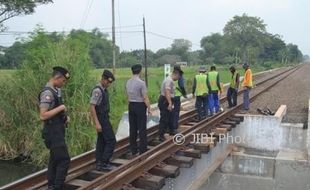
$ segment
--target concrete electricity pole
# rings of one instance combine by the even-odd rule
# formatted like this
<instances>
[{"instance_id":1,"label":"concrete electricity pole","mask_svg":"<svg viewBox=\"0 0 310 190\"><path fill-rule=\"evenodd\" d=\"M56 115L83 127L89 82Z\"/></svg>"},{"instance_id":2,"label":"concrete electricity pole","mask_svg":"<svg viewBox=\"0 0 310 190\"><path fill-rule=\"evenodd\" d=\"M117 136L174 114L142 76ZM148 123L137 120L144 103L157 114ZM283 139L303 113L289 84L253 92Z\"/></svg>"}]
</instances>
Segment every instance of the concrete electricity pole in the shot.
<instances>
[{"instance_id":1,"label":"concrete electricity pole","mask_svg":"<svg viewBox=\"0 0 310 190\"><path fill-rule=\"evenodd\" d=\"M115 64L116 66L116 51L115 36L115 7L114 0L112 0L112 36L113 52L113 75L117 74L116 73L115 66L116 68Z\"/></svg>"},{"instance_id":2,"label":"concrete electricity pole","mask_svg":"<svg viewBox=\"0 0 310 190\"><path fill-rule=\"evenodd\" d=\"M147 59L147 51L146 40L146 36L145 23L145 19L143 16L143 25L144 41L144 58L145 74L145 82L147 87L148 85L148 79L147 66L148 68Z\"/></svg>"}]
</instances>

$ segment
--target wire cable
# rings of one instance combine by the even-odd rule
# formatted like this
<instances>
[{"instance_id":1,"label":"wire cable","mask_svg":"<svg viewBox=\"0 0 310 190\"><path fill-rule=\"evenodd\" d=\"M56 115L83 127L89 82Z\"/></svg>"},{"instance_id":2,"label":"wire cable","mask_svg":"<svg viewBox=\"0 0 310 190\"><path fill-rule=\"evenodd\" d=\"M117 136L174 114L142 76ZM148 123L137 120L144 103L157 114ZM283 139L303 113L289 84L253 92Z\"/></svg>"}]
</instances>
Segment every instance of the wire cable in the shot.
<instances>
[{"instance_id":1,"label":"wire cable","mask_svg":"<svg viewBox=\"0 0 310 190\"><path fill-rule=\"evenodd\" d=\"M91 9L93 4L94 0L89 0L85 10L80 24L80 28L83 28L86 22Z\"/></svg>"}]
</instances>

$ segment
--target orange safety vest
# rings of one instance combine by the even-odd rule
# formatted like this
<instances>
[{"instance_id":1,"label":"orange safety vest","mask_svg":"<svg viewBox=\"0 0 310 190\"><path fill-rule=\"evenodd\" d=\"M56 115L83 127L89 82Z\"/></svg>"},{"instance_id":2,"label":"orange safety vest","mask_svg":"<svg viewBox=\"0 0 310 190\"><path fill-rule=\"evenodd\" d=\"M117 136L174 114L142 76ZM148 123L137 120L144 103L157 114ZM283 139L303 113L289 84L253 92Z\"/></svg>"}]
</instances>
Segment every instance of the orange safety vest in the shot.
<instances>
[{"instance_id":1,"label":"orange safety vest","mask_svg":"<svg viewBox=\"0 0 310 190\"><path fill-rule=\"evenodd\" d=\"M252 74L251 69L247 69L245 73L244 79L242 85L244 87L248 87L252 88L253 87Z\"/></svg>"}]
</instances>

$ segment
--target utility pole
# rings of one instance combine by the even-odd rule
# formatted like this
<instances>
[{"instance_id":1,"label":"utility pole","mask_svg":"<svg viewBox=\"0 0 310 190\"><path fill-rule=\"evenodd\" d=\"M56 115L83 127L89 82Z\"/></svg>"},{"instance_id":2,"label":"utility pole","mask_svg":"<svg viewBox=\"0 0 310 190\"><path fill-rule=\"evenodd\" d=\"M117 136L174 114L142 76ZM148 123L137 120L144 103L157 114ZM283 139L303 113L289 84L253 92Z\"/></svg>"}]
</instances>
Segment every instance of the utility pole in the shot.
<instances>
[{"instance_id":1,"label":"utility pole","mask_svg":"<svg viewBox=\"0 0 310 190\"><path fill-rule=\"evenodd\" d=\"M113 51L113 74L115 77L116 71L115 67L116 63L116 51L115 36L115 6L114 2L116 1L112 0L112 35Z\"/></svg>"},{"instance_id":2,"label":"utility pole","mask_svg":"<svg viewBox=\"0 0 310 190\"><path fill-rule=\"evenodd\" d=\"M144 41L144 59L145 75L145 82L147 87L148 85L148 79L147 66L148 68L147 61L147 51L146 40L146 36L145 23L145 19L143 16L143 25Z\"/></svg>"}]
</instances>

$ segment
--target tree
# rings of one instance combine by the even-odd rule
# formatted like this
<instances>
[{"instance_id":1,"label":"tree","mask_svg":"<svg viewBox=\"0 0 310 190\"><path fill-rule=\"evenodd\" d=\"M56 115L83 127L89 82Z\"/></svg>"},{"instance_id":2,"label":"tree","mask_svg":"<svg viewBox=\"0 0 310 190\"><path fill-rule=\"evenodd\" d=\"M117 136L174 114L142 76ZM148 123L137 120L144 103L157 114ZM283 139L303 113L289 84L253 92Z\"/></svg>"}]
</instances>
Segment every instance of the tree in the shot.
<instances>
[{"instance_id":1,"label":"tree","mask_svg":"<svg viewBox=\"0 0 310 190\"><path fill-rule=\"evenodd\" d=\"M171 55L165 54L167 55L164 55L156 60L157 66L162 66L166 64L170 64L171 65L176 64L174 63L179 62L181 61L181 57L177 55Z\"/></svg>"},{"instance_id":2,"label":"tree","mask_svg":"<svg viewBox=\"0 0 310 190\"><path fill-rule=\"evenodd\" d=\"M15 42L13 45L5 50L4 51L4 57L3 62L1 66L2 68L13 69L19 68L19 67L22 63L25 57L27 47L27 43Z\"/></svg>"},{"instance_id":3,"label":"tree","mask_svg":"<svg viewBox=\"0 0 310 190\"><path fill-rule=\"evenodd\" d=\"M264 43L266 35L266 25L263 20L257 17L246 16L248 15L246 14L241 15L243 16L236 16L225 25L224 30L224 35L228 36L236 46L240 48L243 53L243 61L246 62L248 61L249 52L249 48L252 47L261 48L263 43Z\"/></svg>"},{"instance_id":4,"label":"tree","mask_svg":"<svg viewBox=\"0 0 310 190\"><path fill-rule=\"evenodd\" d=\"M139 50L134 50L131 52L133 56L135 56L138 61L138 63L142 64L143 66L144 64L144 50L142 49L137 49ZM151 50L147 50L147 62L148 66L156 66L154 61L155 61L156 57L157 58L156 54L152 51Z\"/></svg>"},{"instance_id":5,"label":"tree","mask_svg":"<svg viewBox=\"0 0 310 190\"><path fill-rule=\"evenodd\" d=\"M130 67L134 65L135 64L139 63L139 62L136 56L131 52L128 52L124 51L122 52L121 52L119 56L118 61L120 67Z\"/></svg>"},{"instance_id":6,"label":"tree","mask_svg":"<svg viewBox=\"0 0 310 190\"><path fill-rule=\"evenodd\" d=\"M231 55L233 52L228 43L228 41L224 36L219 33L214 33L216 34L212 34L209 36L203 37L201 41L201 46L203 50L203 56L206 62L210 64L214 63L212 62L219 63L227 63L227 57L231 57Z\"/></svg>"},{"instance_id":7,"label":"tree","mask_svg":"<svg viewBox=\"0 0 310 190\"><path fill-rule=\"evenodd\" d=\"M298 63L302 61L303 57L303 56L297 45L292 44L288 44L287 47L287 53L288 61L292 63L293 62Z\"/></svg>"},{"instance_id":8,"label":"tree","mask_svg":"<svg viewBox=\"0 0 310 190\"><path fill-rule=\"evenodd\" d=\"M72 30L70 33L69 37L83 43L84 47L89 47L89 53L93 64L96 68L100 68L112 66L112 43L111 41L107 39L108 35L101 32L98 29L94 29L92 32L88 32L83 30ZM116 47L117 49L116 51L118 56L119 53L119 49L120 48Z\"/></svg>"},{"instance_id":9,"label":"tree","mask_svg":"<svg viewBox=\"0 0 310 190\"><path fill-rule=\"evenodd\" d=\"M165 55L170 54L170 51L168 49L162 48L163 49L159 49L156 53L155 59L157 59Z\"/></svg>"},{"instance_id":10,"label":"tree","mask_svg":"<svg viewBox=\"0 0 310 190\"><path fill-rule=\"evenodd\" d=\"M266 39L268 39L264 45L263 51L261 52L260 57L265 61L270 61L272 60L277 61L281 61L284 55L283 52L285 52L286 45L284 41L281 39L279 35L275 35L269 34L266 37Z\"/></svg>"},{"instance_id":11,"label":"tree","mask_svg":"<svg viewBox=\"0 0 310 190\"><path fill-rule=\"evenodd\" d=\"M202 50L195 50L197 51L189 52L189 64L192 65L201 65L203 64L203 60L202 56L203 52Z\"/></svg>"},{"instance_id":12,"label":"tree","mask_svg":"<svg viewBox=\"0 0 310 190\"><path fill-rule=\"evenodd\" d=\"M189 51L191 50L192 44L189 40L183 39L175 39L171 45L171 54L177 55L180 56L182 61L186 61L188 62Z\"/></svg>"},{"instance_id":13,"label":"tree","mask_svg":"<svg viewBox=\"0 0 310 190\"><path fill-rule=\"evenodd\" d=\"M20 15L26 15L34 13L35 9L38 5L51 3L54 1L50 0L0 0L0 31L1 31L5 30L4 23L7 20Z\"/></svg>"}]
</instances>

